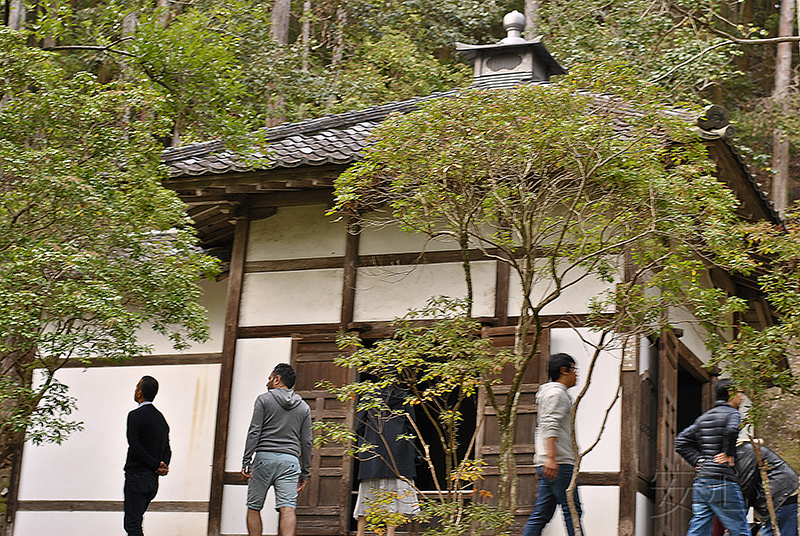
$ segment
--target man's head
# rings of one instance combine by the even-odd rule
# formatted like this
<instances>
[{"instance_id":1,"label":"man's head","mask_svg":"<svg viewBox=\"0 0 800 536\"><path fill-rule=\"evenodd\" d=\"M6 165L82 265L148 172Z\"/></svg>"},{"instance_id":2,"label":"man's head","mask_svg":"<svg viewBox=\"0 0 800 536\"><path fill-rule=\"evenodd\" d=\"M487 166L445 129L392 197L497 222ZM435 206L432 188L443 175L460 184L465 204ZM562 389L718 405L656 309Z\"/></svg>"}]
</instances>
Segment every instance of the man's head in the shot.
<instances>
[{"instance_id":1,"label":"man's head","mask_svg":"<svg viewBox=\"0 0 800 536\"><path fill-rule=\"evenodd\" d=\"M722 379L717 382L716 389L716 400L727 402L734 408L738 409L742 401L743 395L741 390L737 390L730 379Z\"/></svg>"},{"instance_id":2,"label":"man's head","mask_svg":"<svg viewBox=\"0 0 800 536\"><path fill-rule=\"evenodd\" d=\"M291 365L284 363L280 363L275 367L270 375L267 385L268 388L275 388L282 387L290 389L295 385L296 379L296 374Z\"/></svg>"},{"instance_id":3,"label":"man's head","mask_svg":"<svg viewBox=\"0 0 800 536\"><path fill-rule=\"evenodd\" d=\"M550 356L548 368L548 373L551 381L557 381L562 383L568 387L573 387L577 382L577 370L574 358L568 354L564 353L558 353Z\"/></svg>"},{"instance_id":4,"label":"man's head","mask_svg":"<svg viewBox=\"0 0 800 536\"><path fill-rule=\"evenodd\" d=\"M149 401L153 401L158 391L159 385L155 378L146 375L141 378L136 387L134 398L137 402Z\"/></svg>"}]
</instances>

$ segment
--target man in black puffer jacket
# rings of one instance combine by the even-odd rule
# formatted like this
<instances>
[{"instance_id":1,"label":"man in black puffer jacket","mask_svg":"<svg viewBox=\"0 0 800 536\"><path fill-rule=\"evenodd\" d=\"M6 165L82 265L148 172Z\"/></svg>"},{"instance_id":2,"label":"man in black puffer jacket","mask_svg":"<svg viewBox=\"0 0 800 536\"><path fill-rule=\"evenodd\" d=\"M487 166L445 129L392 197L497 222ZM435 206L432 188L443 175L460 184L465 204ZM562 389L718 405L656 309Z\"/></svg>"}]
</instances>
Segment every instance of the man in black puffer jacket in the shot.
<instances>
[{"instance_id":1,"label":"man in black puffer jacket","mask_svg":"<svg viewBox=\"0 0 800 536\"><path fill-rule=\"evenodd\" d=\"M680 433L675 440L676 451L696 469L692 498L693 514L687 536L706 536L711 533L715 515L733 536L750 536L743 497L737 481L737 475L734 465L737 439L741 419L738 410L743 394L734 390L730 380L720 380L717 385L715 406L700 416L695 422Z\"/></svg>"},{"instance_id":2,"label":"man in black puffer jacket","mask_svg":"<svg viewBox=\"0 0 800 536\"><path fill-rule=\"evenodd\" d=\"M761 457L766 462L769 483L781 536L798 536L798 511L797 507L798 477L796 472L776 453L764 446L760 446ZM754 449L751 443L747 441L737 446L735 466L737 470L739 481L747 506L752 506L764 524L761 529L761 536L771 536L775 533L772 528L767 507L766 497L761 478Z\"/></svg>"}]
</instances>

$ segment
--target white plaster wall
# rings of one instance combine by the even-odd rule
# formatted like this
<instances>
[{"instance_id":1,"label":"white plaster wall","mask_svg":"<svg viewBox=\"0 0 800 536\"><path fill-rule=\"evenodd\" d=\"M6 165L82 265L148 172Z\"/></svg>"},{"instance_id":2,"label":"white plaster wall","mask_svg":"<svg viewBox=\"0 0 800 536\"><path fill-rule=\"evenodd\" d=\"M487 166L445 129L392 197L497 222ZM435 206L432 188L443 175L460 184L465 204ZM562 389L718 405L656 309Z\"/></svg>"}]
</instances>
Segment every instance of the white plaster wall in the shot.
<instances>
[{"instance_id":1,"label":"white plaster wall","mask_svg":"<svg viewBox=\"0 0 800 536\"><path fill-rule=\"evenodd\" d=\"M210 339L204 343L193 343L189 349L178 352L173 348L169 339L147 327L139 331L138 338L140 343L152 345L152 353L156 354L195 353L210 353L221 352L223 342L227 285L227 279L219 282L214 282L203 280L200 284L204 293L201 303L207 309Z\"/></svg>"},{"instance_id":2,"label":"white plaster wall","mask_svg":"<svg viewBox=\"0 0 800 536\"><path fill-rule=\"evenodd\" d=\"M579 448L586 449L597 439L606 411L614 399L619 383L619 369L621 358L621 350L617 348L602 351L598 359L589 388L578 409L576 420L576 431ZM573 398L577 397L587 380L591 357L594 352L593 344L597 344L599 338L597 334L583 328L575 330L566 328L551 329L550 354L562 352L570 354L576 361L578 369L578 384L569 391ZM600 441L591 452L584 457L580 471L620 471L621 406L619 399L611 410Z\"/></svg>"},{"instance_id":3,"label":"white plaster wall","mask_svg":"<svg viewBox=\"0 0 800 536\"><path fill-rule=\"evenodd\" d=\"M240 326L275 325L340 322L344 272L341 268L340 269L310 270L245 274L240 314Z\"/></svg>"},{"instance_id":4,"label":"white plaster wall","mask_svg":"<svg viewBox=\"0 0 800 536\"><path fill-rule=\"evenodd\" d=\"M466 284L461 263L443 263L441 264L424 264L416 266L366 267L359 268L357 276L354 320L359 321L391 320L405 315L409 309L424 307L432 296L447 296L461 298L466 296ZM482 261L471 264L474 295L473 316L493 316L496 266L494 261Z\"/></svg>"},{"instance_id":5,"label":"white plaster wall","mask_svg":"<svg viewBox=\"0 0 800 536\"><path fill-rule=\"evenodd\" d=\"M13 536L105 536L122 534L123 512L17 512ZM175 513L149 512L144 515L143 532L149 536L196 536L206 534L208 513Z\"/></svg>"},{"instance_id":6,"label":"white plaster wall","mask_svg":"<svg viewBox=\"0 0 800 536\"><path fill-rule=\"evenodd\" d=\"M70 394L77 398L79 408L74 417L84 423L84 430L74 434L61 445L49 444L38 446L26 445L23 456L20 491L20 500L82 500L119 501L123 500L124 466L127 451L126 428L127 413L136 408L133 396L136 383L144 375L151 375L159 381L160 389L154 403L170 424L170 439L173 455L168 476L161 478L157 501L207 501L209 492L220 365L184 365L180 366L93 368L87 370L69 369L58 371L58 379L70 386Z\"/></svg>"},{"instance_id":7,"label":"white plaster wall","mask_svg":"<svg viewBox=\"0 0 800 536\"><path fill-rule=\"evenodd\" d=\"M591 536L617 536L618 532L619 500L619 486L579 486L579 494L583 510L582 525ZM557 507L556 512L551 521L542 532L542 536L565 536L567 533L561 508Z\"/></svg>"},{"instance_id":8,"label":"white plaster wall","mask_svg":"<svg viewBox=\"0 0 800 536\"><path fill-rule=\"evenodd\" d=\"M652 536L655 532L654 501L649 499L641 493L636 493L636 507L635 536Z\"/></svg>"},{"instance_id":9,"label":"white plaster wall","mask_svg":"<svg viewBox=\"0 0 800 536\"><path fill-rule=\"evenodd\" d=\"M711 357L705 346L705 342L707 331L698 322L689 310L683 307L669 308L669 315L670 321L674 328L678 328L683 330L683 335L680 340L691 351L705 364Z\"/></svg>"},{"instance_id":10,"label":"white plaster wall","mask_svg":"<svg viewBox=\"0 0 800 536\"><path fill-rule=\"evenodd\" d=\"M256 397L266 391L266 383L270 373L278 363L284 362L288 363L291 359L291 338L274 338L272 339L244 339L237 342L236 358L234 370L229 427L229 436L226 456L225 471L240 472L245 441ZM246 534L246 485L225 485L223 492L222 517L222 534ZM265 534L277 534L278 526L278 516L274 509L274 493L270 490L262 513L262 517Z\"/></svg>"},{"instance_id":11,"label":"white plaster wall","mask_svg":"<svg viewBox=\"0 0 800 536\"><path fill-rule=\"evenodd\" d=\"M237 342L230 410L229 433L225 470L236 472L240 471L246 435L248 430L256 397L266 391L266 385L269 375L276 365L281 362L290 363L292 338L274 338L272 339L242 339Z\"/></svg>"},{"instance_id":12,"label":"white plaster wall","mask_svg":"<svg viewBox=\"0 0 800 536\"><path fill-rule=\"evenodd\" d=\"M395 225L387 225L379 220L385 214L373 213L363 222L359 242L359 255L376 255L392 253L409 253L425 251L438 251L459 250L458 244L451 239L439 238L426 242L427 237L421 234L404 232Z\"/></svg>"},{"instance_id":13,"label":"white plaster wall","mask_svg":"<svg viewBox=\"0 0 800 536\"><path fill-rule=\"evenodd\" d=\"M585 271L578 269L570 271L570 277L565 278L565 284L578 281L567 288L563 289L560 297L543 308L542 313L546 315L567 314L583 314L588 312L588 306L591 298L598 296L604 291L614 288L614 284L603 282L593 275L589 275L579 281L577 280L584 275ZM521 280L518 274L512 270L510 275L509 300L508 316L519 316L523 300ZM544 279L535 283L531 295L532 303L537 304L555 288L550 280Z\"/></svg>"},{"instance_id":14,"label":"white plaster wall","mask_svg":"<svg viewBox=\"0 0 800 536\"><path fill-rule=\"evenodd\" d=\"M223 489L223 495L221 529L221 534L242 535L247 535L246 518L246 508L247 486L227 485ZM274 489L270 488L261 514L263 527L263 535L276 535L278 531L279 516L275 509Z\"/></svg>"},{"instance_id":15,"label":"white plaster wall","mask_svg":"<svg viewBox=\"0 0 800 536\"><path fill-rule=\"evenodd\" d=\"M344 256L346 241L346 229L343 222L334 222L336 216L325 216L328 205L312 205L308 206L280 207L274 216L251 223L248 240L247 261L313 258L336 256Z\"/></svg>"}]
</instances>

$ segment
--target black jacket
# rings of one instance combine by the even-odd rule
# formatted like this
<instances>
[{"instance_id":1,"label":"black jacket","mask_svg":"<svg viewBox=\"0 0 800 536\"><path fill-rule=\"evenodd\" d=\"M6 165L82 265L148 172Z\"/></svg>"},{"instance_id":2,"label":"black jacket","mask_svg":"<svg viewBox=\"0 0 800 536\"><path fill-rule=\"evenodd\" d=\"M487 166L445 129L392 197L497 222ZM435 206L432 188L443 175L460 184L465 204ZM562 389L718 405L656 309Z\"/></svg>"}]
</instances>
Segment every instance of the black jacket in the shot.
<instances>
[{"instance_id":1,"label":"black jacket","mask_svg":"<svg viewBox=\"0 0 800 536\"><path fill-rule=\"evenodd\" d=\"M358 453L359 464L358 480L405 477L410 479L416 477L415 456L416 452L414 440L398 438L398 436L417 434L408 418L414 419L414 409L406 403L406 392L396 387L389 387L381 391L380 396L391 411L372 409L368 411L359 411L357 415L356 430L360 445L368 444L374 446L367 452Z\"/></svg>"},{"instance_id":2,"label":"black jacket","mask_svg":"<svg viewBox=\"0 0 800 536\"><path fill-rule=\"evenodd\" d=\"M736 450L736 441L739 432L740 418L739 411L723 401L717 401L714 407L700 416L694 423L678 434L675 440L676 451L690 464L696 468L696 479L711 478L737 482L736 469L725 464L714 463L713 459L715 455L723 452L734 457Z\"/></svg>"},{"instance_id":3,"label":"black jacket","mask_svg":"<svg viewBox=\"0 0 800 536\"><path fill-rule=\"evenodd\" d=\"M768 513L765 493L763 487L755 453L751 443L747 442L737 447L736 454L736 466L740 486L747 506L752 506L761 519L768 519ZM788 498L798 490L798 475L785 461L767 447L761 446L760 448L762 459L767 463L770 488L776 510L786 503Z\"/></svg>"},{"instance_id":4,"label":"black jacket","mask_svg":"<svg viewBox=\"0 0 800 536\"><path fill-rule=\"evenodd\" d=\"M161 413L151 404L146 404L128 413L127 422L127 437L129 446L124 469L126 473L135 474L139 473L154 472L158 469L161 461L169 465L171 457L171 451L169 443L169 426Z\"/></svg>"}]
</instances>

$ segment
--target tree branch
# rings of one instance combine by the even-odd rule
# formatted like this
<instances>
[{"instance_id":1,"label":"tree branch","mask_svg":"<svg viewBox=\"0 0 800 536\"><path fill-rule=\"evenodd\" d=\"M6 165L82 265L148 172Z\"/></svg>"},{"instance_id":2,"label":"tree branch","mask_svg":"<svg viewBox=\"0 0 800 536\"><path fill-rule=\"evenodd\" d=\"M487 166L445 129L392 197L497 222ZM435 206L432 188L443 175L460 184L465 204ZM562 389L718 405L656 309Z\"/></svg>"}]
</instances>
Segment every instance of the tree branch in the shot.
<instances>
[{"instance_id":1,"label":"tree branch","mask_svg":"<svg viewBox=\"0 0 800 536\"><path fill-rule=\"evenodd\" d=\"M57 51L68 50L89 50L105 52L110 52L130 57L135 57L135 55L129 52L115 49L113 47L125 41L132 39L131 35L117 40L106 46L78 45L63 45L43 47L43 50Z\"/></svg>"}]
</instances>

